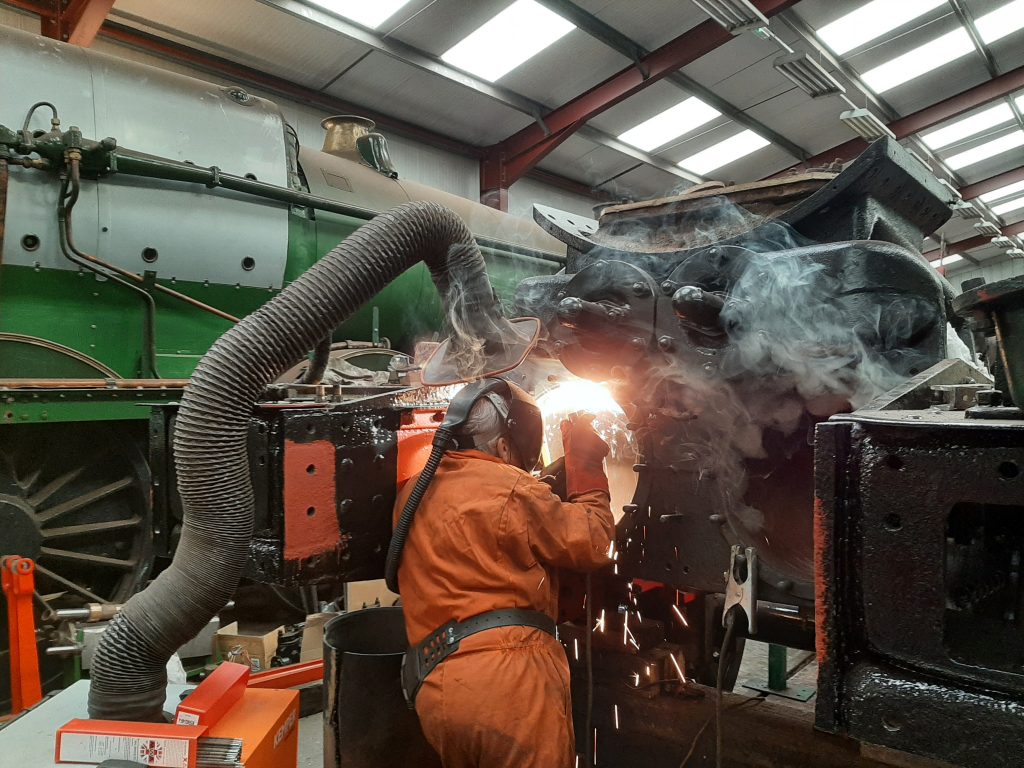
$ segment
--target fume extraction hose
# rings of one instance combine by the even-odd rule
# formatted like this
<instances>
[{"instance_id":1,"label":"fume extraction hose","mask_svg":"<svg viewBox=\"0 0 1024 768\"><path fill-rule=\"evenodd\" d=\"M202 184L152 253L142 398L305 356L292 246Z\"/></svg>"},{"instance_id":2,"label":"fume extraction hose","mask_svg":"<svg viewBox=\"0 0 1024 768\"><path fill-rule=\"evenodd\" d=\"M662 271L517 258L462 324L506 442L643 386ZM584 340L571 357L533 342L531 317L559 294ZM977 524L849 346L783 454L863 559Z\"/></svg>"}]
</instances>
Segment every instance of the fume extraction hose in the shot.
<instances>
[{"instance_id":1,"label":"fume extraction hose","mask_svg":"<svg viewBox=\"0 0 1024 768\"><path fill-rule=\"evenodd\" d=\"M451 211L435 203L415 202L401 205L365 224L273 299L226 332L200 361L181 400L174 437L174 453L185 520L172 565L144 590L131 598L106 630L92 662L88 712L92 718L160 721L166 689L165 663L182 644L196 635L232 596L240 580L253 533L254 499L247 454L247 430L253 407L267 387L398 275L421 260L426 264L449 313L454 302L491 316L502 314L490 285L481 253L465 223Z\"/></svg>"}]
</instances>

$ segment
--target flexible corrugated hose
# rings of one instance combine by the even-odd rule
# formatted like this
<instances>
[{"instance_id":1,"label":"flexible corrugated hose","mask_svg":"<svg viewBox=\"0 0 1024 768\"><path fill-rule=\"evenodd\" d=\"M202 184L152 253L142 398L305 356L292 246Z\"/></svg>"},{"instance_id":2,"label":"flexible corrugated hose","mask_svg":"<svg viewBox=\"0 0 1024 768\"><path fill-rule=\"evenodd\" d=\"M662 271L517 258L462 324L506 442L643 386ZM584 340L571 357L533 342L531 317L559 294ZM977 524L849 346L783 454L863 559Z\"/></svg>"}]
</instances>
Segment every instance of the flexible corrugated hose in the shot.
<instances>
[{"instance_id":1,"label":"flexible corrugated hose","mask_svg":"<svg viewBox=\"0 0 1024 768\"><path fill-rule=\"evenodd\" d=\"M92 662L88 712L92 718L156 721L161 720L166 688L165 664L176 649L199 632L233 595L242 575L253 531L254 499L247 454L248 424L255 404L268 386L394 278L421 260L427 264L438 292L460 319L460 334L502 326L501 310L491 288L481 253L465 223L453 212L434 203L416 202L399 206L365 224L269 302L226 332L199 362L180 405L174 437L174 454L184 511L182 534L171 566L143 591L132 597L105 632Z\"/></svg>"}]
</instances>

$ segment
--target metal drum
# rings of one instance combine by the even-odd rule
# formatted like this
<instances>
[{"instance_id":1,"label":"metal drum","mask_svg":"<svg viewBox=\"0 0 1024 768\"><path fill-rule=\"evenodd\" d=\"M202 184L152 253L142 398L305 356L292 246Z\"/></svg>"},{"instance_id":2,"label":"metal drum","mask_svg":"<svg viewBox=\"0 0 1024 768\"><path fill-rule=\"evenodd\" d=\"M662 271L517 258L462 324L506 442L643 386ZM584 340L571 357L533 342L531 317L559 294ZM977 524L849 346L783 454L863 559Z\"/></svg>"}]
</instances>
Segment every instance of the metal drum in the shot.
<instances>
[{"instance_id":1,"label":"metal drum","mask_svg":"<svg viewBox=\"0 0 1024 768\"><path fill-rule=\"evenodd\" d=\"M423 736L415 713L406 706L400 684L401 661L407 645L402 609L398 607L383 607L357 611L339 616L326 625L324 639L324 768L440 768L441 762Z\"/></svg>"}]
</instances>

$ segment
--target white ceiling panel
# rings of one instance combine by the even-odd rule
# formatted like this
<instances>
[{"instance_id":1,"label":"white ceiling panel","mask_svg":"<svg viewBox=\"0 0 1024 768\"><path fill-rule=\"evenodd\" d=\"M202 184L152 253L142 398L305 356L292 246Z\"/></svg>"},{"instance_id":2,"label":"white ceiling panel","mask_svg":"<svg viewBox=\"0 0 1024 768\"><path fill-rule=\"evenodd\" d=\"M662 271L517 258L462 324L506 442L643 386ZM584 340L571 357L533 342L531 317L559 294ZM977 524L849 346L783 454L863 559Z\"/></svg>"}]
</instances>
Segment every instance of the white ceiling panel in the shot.
<instances>
[{"instance_id":1,"label":"white ceiling panel","mask_svg":"<svg viewBox=\"0 0 1024 768\"><path fill-rule=\"evenodd\" d=\"M110 19L156 35L292 81L308 87L319 88L367 52L365 46L253 0L219 0L215 3L198 0L176 0L172 2L153 2L149 0L117 0Z\"/></svg>"},{"instance_id":2,"label":"white ceiling panel","mask_svg":"<svg viewBox=\"0 0 1024 768\"><path fill-rule=\"evenodd\" d=\"M776 44L749 34L734 38L724 45L684 68L683 72L741 110L793 88L793 84L772 66L773 61L784 53ZM792 46L795 42L795 34L786 27L780 26L775 33Z\"/></svg>"},{"instance_id":3,"label":"white ceiling panel","mask_svg":"<svg viewBox=\"0 0 1024 768\"><path fill-rule=\"evenodd\" d=\"M795 87L748 109L748 114L771 129L788 138L813 155L839 145L855 136L839 119L839 114L849 107L840 99L835 97L812 99L802 91Z\"/></svg>"},{"instance_id":4,"label":"white ceiling panel","mask_svg":"<svg viewBox=\"0 0 1024 768\"><path fill-rule=\"evenodd\" d=\"M532 123L532 119L487 97L380 53L371 53L328 88L327 93L475 145L491 145Z\"/></svg>"},{"instance_id":5,"label":"white ceiling panel","mask_svg":"<svg viewBox=\"0 0 1024 768\"><path fill-rule=\"evenodd\" d=\"M539 163L539 167L592 185L600 183L636 165L637 161L618 152L578 137L571 137Z\"/></svg>"},{"instance_id":6,"label":"white ceiling panel","mask_svg":"<svg viewBox=\"0 0 1024 768\"><path fill-rule=\"evenodd\" d=\"M633 0L574 0L582 7L649 50L653 50L672 40L708 18L704 13L688 0L644 0L640 3Z\"/></svg>"},{"instance_id":7,"label":"white ceiling panel","mask_svg":"<svg viewBox=\"0 0 1024 768\"><path fill-rule=\"evenodd\" d=\"M638 200L662 197L681 191L690 184L684 180L666 172L650 166L642 165L600 187L606 192L617 198L626 198Z\"/></svg>"}]
</instances>

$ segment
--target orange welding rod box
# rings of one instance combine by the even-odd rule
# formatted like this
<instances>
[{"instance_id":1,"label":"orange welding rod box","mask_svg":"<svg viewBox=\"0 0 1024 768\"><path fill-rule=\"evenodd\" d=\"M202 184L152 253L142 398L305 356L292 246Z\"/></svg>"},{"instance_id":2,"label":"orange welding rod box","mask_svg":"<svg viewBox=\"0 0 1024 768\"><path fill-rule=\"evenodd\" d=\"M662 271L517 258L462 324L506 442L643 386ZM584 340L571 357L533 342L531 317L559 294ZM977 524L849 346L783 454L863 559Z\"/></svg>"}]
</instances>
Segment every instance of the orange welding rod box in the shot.
<instances>
[{"instance_id":1,"label":"orange welding rod box","mask_svg":"<svg viewBox=\"0 0 1024 768\"><path fill-rule=\"evenodd\" d=\"M56 744L56 762L97 764L109 759L117 759L139 762L155 768L193 768L196 764L198 740L207 730L205 726L179 726L166 723L153 723L76 719L70 721L58 730Z\"/></svg>"},{"instance_id":2,"label":"orange welding rod box","mask_svg":"<svg viewBox=\"0 0 1024 768\"><path fill-rule=\"evenodd\" d=\"M299 691L287 690L247 688L239 701L209 728L206 735L216 738L242 740L241 764L247 768L293 768L297 765L298 743Z\"/></svg>"},{"instance_id":3,"label":"orange welding rod box","mask_svg":"<svg viewBox=\"0 0 1024 768\"><path fill-rule=\"evenodd\" d=\"M212 726L228 711L235 705L245 692L250 673L250 666L229 662L224 662L217 667L199 686L180 703L176 711L174 722L178 725L193 725Z\"/></svg>"}]
</instances>

